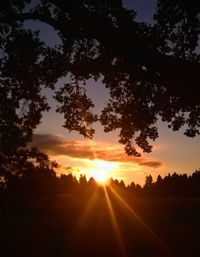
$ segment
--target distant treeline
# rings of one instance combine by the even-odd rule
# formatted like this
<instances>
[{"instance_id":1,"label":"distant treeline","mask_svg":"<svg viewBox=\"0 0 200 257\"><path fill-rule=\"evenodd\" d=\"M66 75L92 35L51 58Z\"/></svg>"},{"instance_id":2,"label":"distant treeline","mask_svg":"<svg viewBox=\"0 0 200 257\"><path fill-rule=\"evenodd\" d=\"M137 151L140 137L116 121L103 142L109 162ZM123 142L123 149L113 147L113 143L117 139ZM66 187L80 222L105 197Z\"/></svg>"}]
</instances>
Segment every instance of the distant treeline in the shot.
<instances>
[{"instance_id":1,"label":"distant treeline","mask_svg":"<svg viewBox=\"0 0 200 257\"><path fill-rule=\"evenodd\" d=\"M43 196L52 197L59 194L83 194L83 192L88 192L102 186L96 182L94 178L86 179L85 175L81 175L79 179L71 174L63 174L58 177L53 169L45 169L41 168L35 169L29 170L20 175L11 175L6 177L6 181L2 179L0 185L0 193L1 199L8 200L20 199L21 201L31 199L37 199ZM161 178L160 174L154 182L151 175L146 176L145 184L142 186L133 182L126 186L123 180L120 181L116 179L110 179L106 186L111 186L132 194L137 197L200 197L200 170L196 170L192 175L173 173Z\"/></svg>"}]
</instances>

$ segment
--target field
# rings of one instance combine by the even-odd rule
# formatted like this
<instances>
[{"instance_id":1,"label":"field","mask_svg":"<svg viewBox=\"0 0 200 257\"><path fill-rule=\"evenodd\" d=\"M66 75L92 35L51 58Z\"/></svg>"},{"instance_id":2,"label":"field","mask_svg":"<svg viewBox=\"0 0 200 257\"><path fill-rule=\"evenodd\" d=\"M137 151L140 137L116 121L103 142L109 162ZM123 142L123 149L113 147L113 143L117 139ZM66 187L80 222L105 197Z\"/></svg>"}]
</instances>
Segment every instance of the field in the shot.
<instances>
[{"instance_id":1,"label":"field","mask_svg":"<svg viewBox=\"0 0 200 257\"><path fill-rule=\"evenodd\" d=\"M15 205L2 209L0 220L0 237L2 256L37 257L54 257L70 257L83 256L100 257L136 256L140 257L147 256L196 256L199 250L200 236L200 199L196 198L136 198L126 193L116 194L109 190L105 193L102 188L97 191L83 195L59 195L51 199L42 199L36 203L31 203L29 206Z\"/></svg>"}]
</instances>

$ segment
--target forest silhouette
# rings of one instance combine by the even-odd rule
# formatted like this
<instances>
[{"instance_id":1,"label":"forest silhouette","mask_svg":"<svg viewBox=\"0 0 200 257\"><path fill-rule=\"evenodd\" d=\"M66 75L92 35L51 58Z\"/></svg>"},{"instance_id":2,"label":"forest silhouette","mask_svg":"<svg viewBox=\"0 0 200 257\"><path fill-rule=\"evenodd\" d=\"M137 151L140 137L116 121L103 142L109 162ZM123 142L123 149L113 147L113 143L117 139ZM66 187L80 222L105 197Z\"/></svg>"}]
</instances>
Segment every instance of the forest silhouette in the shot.
<instances>
[{"instance_id":1,"label":"forest silhouette","mask_svg":"<svg viewBox=\"0 0 200 257\"><path fill-rule=\"evenodd\" d=\"M2 256L61 256L69 256L73 257L80 256L150 256L194 256L198 250L200 203L200 171L198 170L189 176L185 174L169 174L163 178L159 175L154 182L151 175L146 176L146 180L144 186L133 183L125 185L124 181L111 178L107 184L99 184L91 177L88 181L83 174L78 179L71 174L62 174L58 177L53 167L48 165L48 159L46 155L40 154L39 166L27 161L17 168L21 171L20 176L16 171L1 181L0 194L1 205L0 224L1 228L0 235ZM34 148L32 154L37 152Z\"/></svg>"}]
</instances>

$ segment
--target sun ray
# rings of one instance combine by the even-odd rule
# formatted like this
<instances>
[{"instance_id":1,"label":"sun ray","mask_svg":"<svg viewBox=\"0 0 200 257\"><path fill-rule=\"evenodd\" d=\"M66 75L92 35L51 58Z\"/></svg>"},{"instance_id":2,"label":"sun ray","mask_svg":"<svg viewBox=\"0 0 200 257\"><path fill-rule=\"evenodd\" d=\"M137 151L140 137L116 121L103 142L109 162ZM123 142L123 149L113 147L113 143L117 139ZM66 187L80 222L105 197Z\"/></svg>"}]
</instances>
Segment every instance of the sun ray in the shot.
<instances>
[{"instance_id":1,"label":"sun ray","mask_svg":"<svg viewBox=\"0 0 200 257\"><path fill-rule=\"evenodd\" d=\"M76 237L77 239L78 235L81 237L82 233L84 230L89 221L89 216L92 215L93 212L95 208L96 201L97 201L98 194L97 190L99 189L96 189L93 193L91 197L88 201L87 204L84 209L81 215L72 232L71 237Z\"/></svg>"},{"instance_id":2,"label":"sun ray","mask_svg":"<svg viewBox=\"0 0 200 257\"><path fill-rule=\"evenodd\" d=\"M105 185L104 187L104 191L107 204L109 212L111 219L112 224L115 234L117 240L119 244L120 248L122 252L122 255L125 257L127 256L124 244L122 238L119 227L114 211L112 206L107 190Z\"/></svg>"},{"instance_id":3,"label":"sun ray","mask_svg":"<svg viewBox=\"0 0 200 257\"><path fill-rule=\"evenodd\" d=\"M109 184L109 188L113 194L125 208L129 213L133 216L140 226L142 225L142 228L146 231L144 232L148 232L148 233L154 241L158 243L162 248L163 249L169 253L172 254L171 252L164 243L150 228L143 220L129 205L113 188Z\"/></svg>"}]
</instances>

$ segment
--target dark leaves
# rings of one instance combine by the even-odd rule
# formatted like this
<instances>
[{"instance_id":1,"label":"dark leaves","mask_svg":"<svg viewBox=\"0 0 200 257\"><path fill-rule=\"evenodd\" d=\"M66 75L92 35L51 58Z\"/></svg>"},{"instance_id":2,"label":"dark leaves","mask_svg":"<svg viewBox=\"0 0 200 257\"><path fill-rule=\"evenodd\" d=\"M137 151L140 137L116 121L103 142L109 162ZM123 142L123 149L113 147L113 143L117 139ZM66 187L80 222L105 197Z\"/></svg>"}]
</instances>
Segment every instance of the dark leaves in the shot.
<instances>
[{"instance_id":1,"label":"dark leaves","mask_svg":"<svg viewBox=\"0 0 200 257\"><path fill-rule=\"evenodd\" d=\"M158 137L157 118L167 123L175 131L185 127L185 135L192 137L199 134L200 118L199 89L199 53L197 48L200 29L199 15L200 5L195 3L189 4L185 1L159 0L155 17L156 24L152 26L134 21L135 12L124 9L121 1L53 1L39 0L31 10L25 8L27 1L20 1L3 1L0 11L0 65L1 69L0 78L0 133L1 151L7 151L9 147L13 149L26 145L31 138L33 131L40 122L43 112L49 109L46 98L42 96L42 91L46 86L56 92L55 98L59 103L57 111L64 115L65 121L64 127L70 131L74 130L86 137L92 138L94 131L91 125L98 120L97 114L92 113L93 103L87 96L84 85L89 78L99 79L103 77L103 82L110 92L110 100L103 110L99 119L104 128L105 132L119 130L119 142L125 145L125 149L128 154L138 156L137 145L145 152L150 152L152 148L150 142ZM56 31L60 38L60 46L51 47L40 40L39 33L40 25L37 32L26 30L23 25L23 21L32 19L47 23ZM68 78L71 73L73 79L68 81L63 86L59 84L61 78Z\"/></svg>"},{"instance_id":2,"label":"dark leaves","mask_svg":"<svg viewBox=\"0 0 200 257\"><path fill-rule=\"evenodd\" d=\"M92 129L91 124L97 121L97 116L91 112L91 108L95 107L94 106L92 102L87 96L84 88L79 86L77 81L75 80L70 83L66 84L58 91L56 93L55 99L59 102L60 106L57 108L57 112L64 114L65 122L64 127L70 131L74 130L78 132L85 137L92 138L94 133L94 129Z\"/></svg>"}]
</instances>

